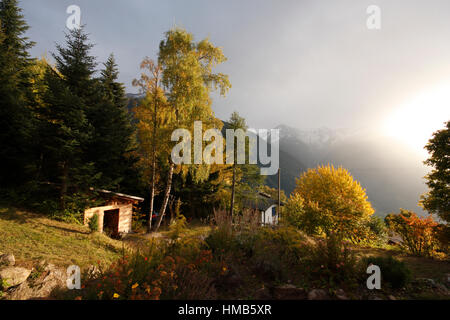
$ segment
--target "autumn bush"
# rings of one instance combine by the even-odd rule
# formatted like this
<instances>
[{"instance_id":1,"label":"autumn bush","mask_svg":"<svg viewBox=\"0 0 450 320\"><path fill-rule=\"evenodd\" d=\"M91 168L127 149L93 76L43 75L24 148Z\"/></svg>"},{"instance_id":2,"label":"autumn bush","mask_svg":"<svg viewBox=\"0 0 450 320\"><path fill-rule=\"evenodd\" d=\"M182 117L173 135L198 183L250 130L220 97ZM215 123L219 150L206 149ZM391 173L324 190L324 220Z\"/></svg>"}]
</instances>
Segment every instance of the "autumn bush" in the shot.
<instances>
[{"instance_id":1,"label":"autumn bush","mask_svg":"<svg viewBox=\"0 0 450 320\"><path fill-rule=\"evenodd\" d=\"M354 244L370 246L383 246L387 243L388 237L388 229L384 220L377 216L372 215L369 218L361 220L355 223L355 227L352 233L346 235L345 238L350 241Z\"/></svg>"},{"instance_id":2,"label":"autumn bush","mask_svg":"<svg viewBox=\"0 0 450 320\"><path fill-rule=\"evenodd\" d=\"M330 232L328 236L316 239L289 225L284 225L276 227L261 227L251 231L243 231L233 228L230 232L225 232L219 228L213 230L206 240L216 259L221 258L229 268L236 267L236 261L244 261L249 273L267 281L280 282L293 282L302 285L314 283L320 285L336 285L344 283L354 283L357 279L356 275L365 275L354 253L350 248L348 242L343 239L341 233Z\"/></svg>"},{"instance_id":3,"label":"autumn bush","mask_svg":"<svg viewBox=\"0 0 450 320\"><path fill-rule=\"evenodd\" d=\"M332 232L327 237L318 240L312 249L312 253L308 261L305 265L307 269L305 270L310 277L312 281L318 282L319 284L333 287L333 286L345 283L345 284L354 285L363 273L355 253L351 248L349 242L345 241L340 233Z\"/></svg>"},{"instance_id":4,"label":"autumn bush","mask_svg":"<svg viewBox=\"0 0 450 320\"><path fill-rule=\"evenodd\" d=\"M261 225L258 219L259 215L250 210L245 210L239 214L235 214L232 220L228 211L222 210L214 210L214 215L211 221L211 225L212 231L205 240L210 249L214 252L225 252L237 249L244 249L249 247L248 245L251 241L252 237L261 229Z\"/></svg>"},{"instance_id":5,"label":"autumn bush","mask_svg":"<svg viewBox=\"0 0 450 320\"><path fill-rule=\"evenodd\" d=\"M178 239L181 235L181 234L187 230L187 221L184 215L182 215L180 211L181 206L181 202L178 198L178 200L175 207L175 216L172 220L169 225L169 238L173 240L174 240Z\"/></svg>"},{"instance_id":6,"label":"autumn bush","mask_svg":"<svg viewBox=\"0 0 450 320\"><path fill-rule=\"evenodd\" d=\"M310 211L306 212L305 207L305 202L301 195L297 193L292 194L285 206L283 212L284 213L282 222L284 223L303 230L309 234L316 234L321 232L317 229L319 224L317 219L315 224L313 220L314 216L308 216L312 213Z\"/></svg>"},{"instance_id":7,"label":"autumn bush","mask_svg":"<svg viewBox=\"0 0 450 320\"><path fill-rule=\"evenodd\" d=\"M85 275L82 290L76 293L76 297L72 296L69 298L93 300L148 300L171 299L189 300L206 299L213 299L217 297L213 283L214 279L211 275L212 271L210 264L212 257L211 251L202 249L193 242L186 242L174 245L174 243L168 244L152 242L147 252L136 252L124 253L123 257L104 270L94 275Z\"/></svg>"},{"instance_id":8,"label":"autumn bush","mask_svg":"<svg viewBox=\"0 0 450 320\"><path fill-rule=\"evenodd\" d=\"M235 239L233 231L233 227L231 218L228 212L224 210L216 210L215 208L213 217L211 223L212 230L208 236L205 241L209 248L215 253L219 253L232 250L235 246Z\"/></svg>"},{"instance_id":9,"label":"autumn bush","mask_svg":"<svg viewBox=\"0 0 450 320\"><path fill-rule=\"evenodd\" d=\"M387 243L388 237L388 228L384 220L378 216L372 215L367 222L367 226L371 235L370 234L371 240L371 241L377 244L383 245Z\"/></svg>"},{"instance_id":10,"label":"autumn bush","mask_svg":"<svg viewBox=\"0 0 450 320\"><path fill-rule=\"evenodd\" d=\"M398 260L391 256L386 257L368 257L364 259L364 262L366 267L372 264L380 267L381 274L381 278L383 283L387 283L394 289L398 289L406 286L411 279L411 272L404 262Z\"/></svg>"},{"instance_id":11,"label":"autumn bush","mask_svg":"<svg viewBox=\"0 0 450 320\"><path fill-rule=\"evenodd\" d=\"M292 272L293 263L288 263L289 259L292 262L297 255L295 252L299 246L300 232L296 229L289 227L280 228L262 227L259 223L255 222L254 215L250 212L243 212L242 216L236 215L232 224L228 213L220 210L216 210L212 229L209 235L205 240L206 245L212 252L216 260L223 261L224 265L228 266L230 273L256 273L261 276L271 280L286 280L286 275Z\"/></svg>"},{"instance_id":12,"label":"autumn bush","mask_svg":"<svg viewBox=\"0 0 450 320\"><path fill-rule=\"evenodd\" d=\"M336 231L340 233L350 240L357 242L361 240L361 229L367 229L366 223L374 212L374 210L367 198L365 191L357 181L353 179L349 172L341 167L337 168L331 165L326 166L320 166L314 169L310 169L301 176L297 181L297 186L287 204L285 210L285 220L292 225L304 231L310 235L326 235Z\"/></svg>"},{"instance_id":13,"label":"autumn bush","mask_svg":"<svg viewBox=\"0 0 450 320\"><path fill-rule=\"evenodd\" d=\"M245 209L238 214L235 214L233 218L233 229L236 233L240 234L245 233L253 234L259 230L261 226L260 217L259 211L255 210Z\"/></svg>"},{"instance_id":14,"label":"autumn bush","mask_svg":"<svg viewBox=\"0 0 450 320\"><path fill-rule=\"evenodd\" d=\"M242 247L247 248L247 252L251 252L250 259L255 271L260 273L272 280L281 281L285 281L293 279L303 271L301 267L302 260L308 255L310 247L306 236L299 231L291 227L282 227L280 228L261 228L257 233L252 236L247 238L247 240Z\"/></svg>"},{"instance_id":15,"label":"autumn bush","mask_svg":"<svg viewBox=\"0 0 450 320\"><path fill-rule=\"evenodd\" d=\"M402 248L414 255L423 256L433 256L440 245L437 237L438 223L434 221L431 215L430 216L421 218L416 213L407 210L401 209L399 214L390 214L385 219L387 224L392 231L402 237Z\"/></svg>"},{"instance_id":16,"label":"autumn bush","mask_svg":"<svg viewBox=\"0 0 450 320\"><path fill-rule=\"evenodd\" d=\"M157 281L160 277L155 278L158 266L161 265L163 258L155 252L149 259L146 255L140 254L124 253L123 257L118 260L104 270L98 265L99 271L95 273L85 273L82 277L82 286L81 290L76 292L72 291L68 292L69 298L74 298L78 300L118 300L131 299L159 300L162 292L160 285Z\"/></svg>"}]
</instances>

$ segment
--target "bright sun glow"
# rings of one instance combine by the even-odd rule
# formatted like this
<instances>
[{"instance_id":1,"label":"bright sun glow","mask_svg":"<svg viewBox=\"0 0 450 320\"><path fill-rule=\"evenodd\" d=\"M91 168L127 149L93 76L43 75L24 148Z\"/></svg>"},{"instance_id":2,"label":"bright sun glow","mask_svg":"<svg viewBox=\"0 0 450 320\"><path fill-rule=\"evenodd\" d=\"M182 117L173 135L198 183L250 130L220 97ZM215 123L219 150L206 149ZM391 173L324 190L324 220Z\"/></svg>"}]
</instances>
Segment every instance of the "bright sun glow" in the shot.
<instances>
[{"instance_id":1,"label":"bright sun glow","mask_svg":"<svg viewBox=\"0 0 450 320\"><path fill-rule=\"evenodd\" d=\"M425 152L423 148L431 137L433 132L444 128L444 122L450 120L450 83L448 83L423 92L399 107L390 115L389 115L385 124L385 133L393 138L400 140L412 147L417 151Z\"/></svg>"}]
</instances>

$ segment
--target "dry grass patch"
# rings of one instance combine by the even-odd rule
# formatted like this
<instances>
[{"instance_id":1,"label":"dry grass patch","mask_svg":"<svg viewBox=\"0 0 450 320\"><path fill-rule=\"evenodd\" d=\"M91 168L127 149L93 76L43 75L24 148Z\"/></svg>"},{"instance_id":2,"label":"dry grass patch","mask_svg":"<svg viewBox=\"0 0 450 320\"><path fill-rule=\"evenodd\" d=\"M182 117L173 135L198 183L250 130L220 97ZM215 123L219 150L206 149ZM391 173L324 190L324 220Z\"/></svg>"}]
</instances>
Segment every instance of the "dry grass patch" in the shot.
<instances>
[{"instance_id":1,"label":"dry grass patch","mask_svg":"<svg viewBox=\"0 0 450 320\"><path fill-rule=\"evenodd\" d=\"M124 239L128 246L141 249L145 249L151 241L155 239L162 240L169 240L169 232L168 226L161 226L158 232L155 232L148 234L144 232L131 234L127 235ZM205 224L198 221L193 221L187 225L187 229L180 233L180 237L187 238L205 238L209 234L211 230L211 226Z\"/></svg>"}]
</instances>

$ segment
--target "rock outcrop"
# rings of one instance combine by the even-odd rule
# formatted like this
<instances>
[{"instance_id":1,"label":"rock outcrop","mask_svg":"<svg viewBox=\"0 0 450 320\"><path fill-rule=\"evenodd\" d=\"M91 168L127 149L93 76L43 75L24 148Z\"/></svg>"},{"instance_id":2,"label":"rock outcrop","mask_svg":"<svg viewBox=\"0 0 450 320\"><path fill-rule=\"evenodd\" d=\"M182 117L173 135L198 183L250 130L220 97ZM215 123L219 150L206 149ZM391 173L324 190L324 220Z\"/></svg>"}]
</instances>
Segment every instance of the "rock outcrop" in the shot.
<instances>
[{"instance_id":1,"label":"rock outcrop","mask_svg":"<svg viewBox=\"0 0 450 320\"><path fill-rule=\"evenodd\" d=\"M15 259L14 255L10 254L3 254L1 255L0 256L0 267L3 266L14 266L15 264Z\"/></svg>"},{"instance_id":2,"label":"rock outcrop","mask_svg":"<svg viewBox=\"0 0 450 320\"><path fill-rule=\"evenodd\" d=\"M16 288L11 292L9 294L9 300L23 300L38 299L47 298L51 295L52 291L58 288L65 288L66 284L67 276L66 271L61 269L56 268L53 264L49 264L40 271L36 270L36 278L31 279L28 281L24 282Z\"/></svg>"},{"instance_id":3,"label":"rock outcrop","mask_svg":"<svg viewBox=\"0 0 450 320\"><path fill-rule=\"evenodd\" d=\"M325 290L321 289L312 289L308 294L308 300L329 300L330 298L328 294Z\"/></svg>"},{"instance_id":4,"label":"rock outcrop","mask_svg":"<svg viewBox=\"0 0 450 320\"><path fill-rule=\"evenodd\" d=\"M3 292L3 298L10 300L24 300L49 298L53 290L66 287L67 273L65 269L58 268L52 264L48 264L44 262L39 263L35 268L31 269L20 267L15 265L15 257L11 254L4 254L0 256L0 279L1 289Z\"/></svg>"},{"instance_id":5,"label":"rock outcrop","mask_svg":"<svg viewBox=\"0 0 450 320\"><path fill-rule=\"evenodd\" d=\"M5 266L7 267L2 267L0 270L0 280L2 280L2 285L3 289L7 289L21 284L26 281L29 276L31 272L31 270L25 268L12 266Z\"/></svg>"}]
</instances>

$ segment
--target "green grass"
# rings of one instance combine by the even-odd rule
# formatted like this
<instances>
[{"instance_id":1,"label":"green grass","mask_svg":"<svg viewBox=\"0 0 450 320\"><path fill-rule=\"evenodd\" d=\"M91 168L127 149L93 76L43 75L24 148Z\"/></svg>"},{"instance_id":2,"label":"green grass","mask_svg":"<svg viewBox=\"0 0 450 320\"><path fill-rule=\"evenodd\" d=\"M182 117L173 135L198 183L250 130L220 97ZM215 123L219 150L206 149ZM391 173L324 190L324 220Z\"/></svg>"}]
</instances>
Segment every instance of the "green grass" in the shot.
<instances>
[{"instance_id":1,"label":"green grass","mask_svg":"<svg viewBox=\"0 0 450 320\"><path fill-rule=\"evenodd\" d=\"M44 216L2 204L0 208L0 253L13 253L19 265L30 266L37 262L44 260L57 265L66 266L73 264L83 267L94 264L100 261L102 265L108 265L123 255L123 248L143 248L147 246L151 238L157 238L166 239L168 232L167 227L162 227L160 232L149 235L143 234L132 234L127 236L124 241L114 240L100 233L91 233L87 226L57 221L50 219ZM210 227L193 221L181 236L196 237L206 234L210 231Z\"/></svg>"},{"instance_id":2,"label":"green grass","mask_svg":"<svg viewBox=\"0 0 450 320\"><path fill-rule=\"evenodd\" d=\"M18 265L29 265L43 260L61 266L67 266L73 264L83 267L88 265L95 264L99 261L103 264L108 265L122 255L123 249L123 242L108 238L104 235L97 233L90 233L88 227L80 225L61 222L49 219L44 216L13 208L4 205L0 207L0 251L4 253L10 253L14 254Z\"/></svg>"},{"instance_id":3,"label":"green grass","mask_svg":"<svg viewBox=\"0 0 450 320\"><path fill-rule=\"evenodd\" d=\"M434 259L429 258L412 256L405 253L401 251L396 247L389 247L385 249L381 248L358 247L356 250L361 256L381 256L383 257L392 256L404 262L411 271L413 278L418 278L443 279L444 275L450 273L450 261L441 261Z\"/></svg>"}]
</instances>

